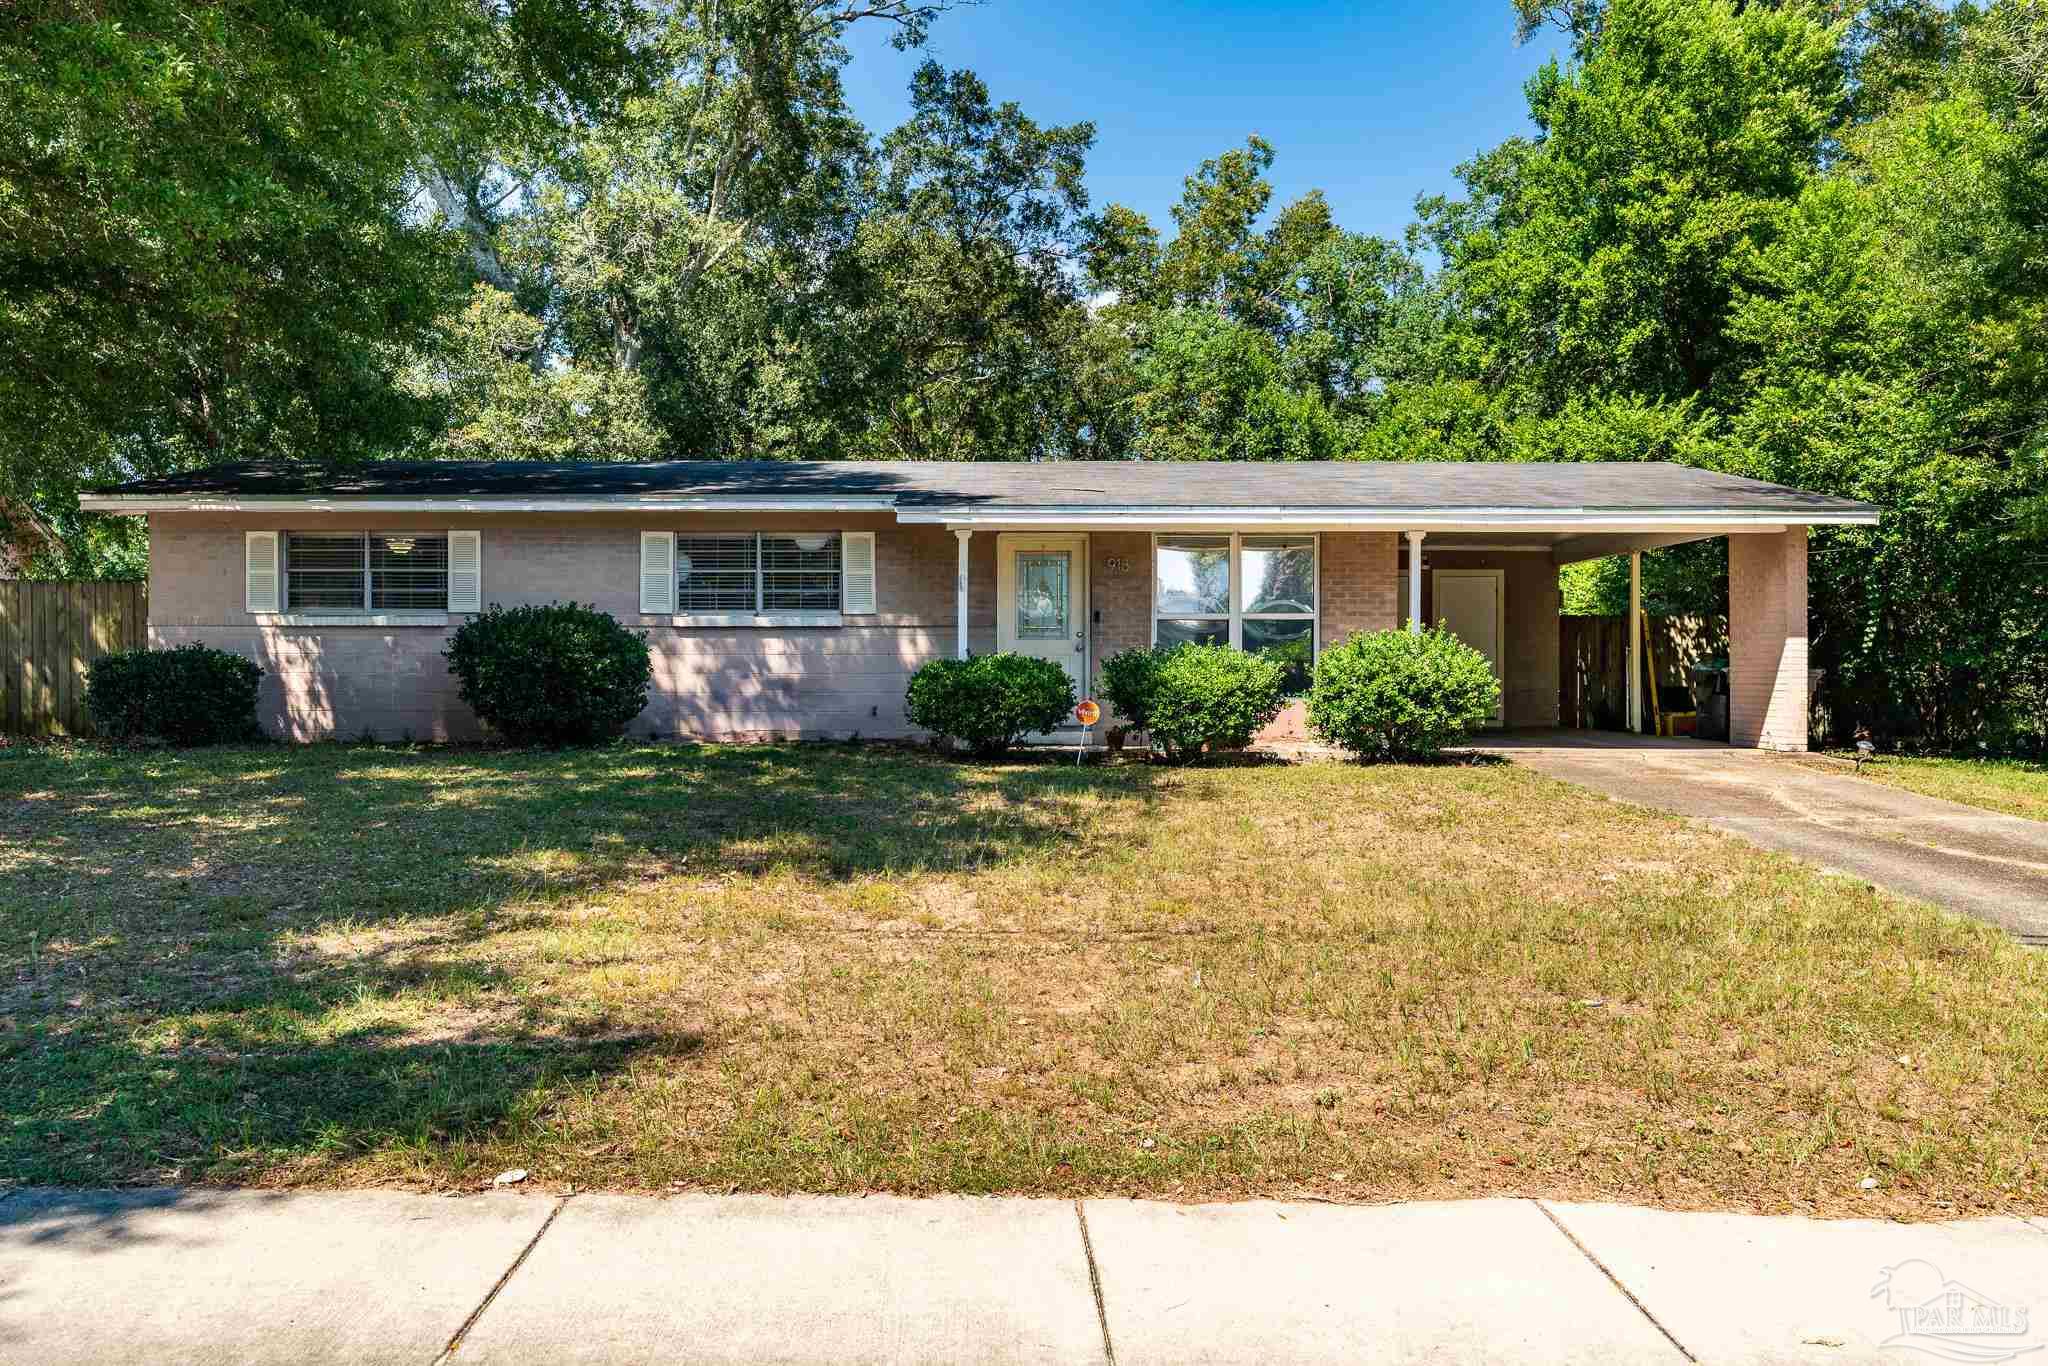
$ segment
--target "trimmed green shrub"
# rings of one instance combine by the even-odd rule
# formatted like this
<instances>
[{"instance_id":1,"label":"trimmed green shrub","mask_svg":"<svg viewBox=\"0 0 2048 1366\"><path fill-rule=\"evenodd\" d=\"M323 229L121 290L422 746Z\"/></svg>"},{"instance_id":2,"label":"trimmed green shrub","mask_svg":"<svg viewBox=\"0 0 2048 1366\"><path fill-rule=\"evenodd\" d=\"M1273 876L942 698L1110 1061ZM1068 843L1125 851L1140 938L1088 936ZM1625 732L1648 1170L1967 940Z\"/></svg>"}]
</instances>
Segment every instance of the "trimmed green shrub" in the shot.
<instances>
[{"instance_id":1,"label":"trimmed green shrub","mask_svg":"<svg viewBox=\"0 0 2048 1366\"><path fill-rule=\"evenodd\" d=\"M1489 721L1500 702L1500 686L1486 657L1440 627L1413 633L1398 629L1358 635L1324 651L1316 667L1308 707L1309 724L1318 736L1362 759L1412 760L1432 757Z\"/></svg>"},{"instance_id":2,"label":"trimmed green shrub","mask_svg":"<svg viewBox=\"0 0 2048 1366\"><path fill-rule=\"evenodd\" d=\"M1122 650L1103 660L1099 672L1100 697L1113 709L1119 723L1136 730L1148 730L1153 698L1156 690L1158 667L1167 650L1139 647Z\"/></svg>"},{"instance_id":3,"label":"trimmed green shrub","mask_svg":"<svg viewBox=\"0 0 2048 1366\"><path fill-rule=\"evenodd\" d=\"M998 755L1027 735L1054 729L1076 705L1073 681L1057 662L1015 653L994 653L959 660L945 659L930 661L914 672L905 695L908 719L941 740L958 742L980 757Z\"/></svg>"},{"instance_id":4,"label":"trimmed green shrub","mask_svg":"<svg viewBox=\"0 0 2048 1366\"><path fill-rule=\"evenodd\" d=\"M642 633L626 628L608 613L572 602L504 609L496 606L461 625L443 652L459 685L459 695L486 724L515 744L589 744L616 737L646 705L651 674L650 649Z\"/></svg>"},{"instance_id":5,"label":"trimmed green shrub","mask_svg":"<svg viewBox=\"0 0 2048 1366\"><path fill-rule=\"evenodd\" d=\"M1258 731L1273 720L1284 704L1285 668L1273 660L1227 646L1184 643L1164 652L1157 664L1147 729L1152 739L1174 762L1185 762L1207 749L1241 748L1249 744Z\"/></svg>"},{"instance_id":6,"label":"trimmed green shrub","mask_svg":"<svg viewBox=\"0 0 2048 1366\"><path fill-rule=\"evenodd\" d=\"M88 665L86 700L91 721L99 736L114 740L156 739L183 745L219 743L261 738L255 715L259 682L265 670L244 656L195 643L171 649L133 649L103 656Z\"/></svg>"}]
</instances>

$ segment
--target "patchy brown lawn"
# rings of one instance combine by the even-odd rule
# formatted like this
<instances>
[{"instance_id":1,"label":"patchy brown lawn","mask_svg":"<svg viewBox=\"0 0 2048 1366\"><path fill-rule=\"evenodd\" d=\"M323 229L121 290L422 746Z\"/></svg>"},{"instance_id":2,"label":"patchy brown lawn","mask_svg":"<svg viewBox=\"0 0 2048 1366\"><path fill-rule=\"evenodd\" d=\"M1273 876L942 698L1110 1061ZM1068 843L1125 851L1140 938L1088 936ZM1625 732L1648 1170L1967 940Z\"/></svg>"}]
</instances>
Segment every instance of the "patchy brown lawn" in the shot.
<instances>
[{"instance_id":1,"label":"patchy brown lawn","mask_svg":"<svg viewBox=\"0 0 2048 1366\"><path fill-rule=\"evenodd\" d=\"M114 754L81 746L0 750L0 1172L13 1181L476 1185L507 1166L576 1187L1134 1193L1179 1198L1306 1194L1359 1200L1521 1193L1712 1207L1922 1216L2048 1208L2048 965L1985 926L1910 905L1708 832L1506 767L961 765L888 749L648 746L552 753L333 747Z\"/></svg>"}]
</instances>

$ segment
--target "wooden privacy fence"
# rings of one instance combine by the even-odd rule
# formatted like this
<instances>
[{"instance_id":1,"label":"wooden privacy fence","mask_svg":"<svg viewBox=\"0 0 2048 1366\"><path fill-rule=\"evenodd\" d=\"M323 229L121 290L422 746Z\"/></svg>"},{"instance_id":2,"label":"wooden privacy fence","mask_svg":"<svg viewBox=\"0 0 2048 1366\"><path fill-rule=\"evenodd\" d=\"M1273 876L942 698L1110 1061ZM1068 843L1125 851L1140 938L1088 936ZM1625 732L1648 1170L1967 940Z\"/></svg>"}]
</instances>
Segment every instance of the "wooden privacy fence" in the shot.
<instances>
[{"instance_id":1,"label":"wooden privacy fence","mask_svg":"<svg viewBox=\"0 0 2048 1366\"><path fill-rule=\"evenodd\" d=\"M145 582L105 582L0 580L0 735L82 735L91 731L85 703L86 670L91 661L105 654L146 644L147 587Z\"/></svg>"},{"instance_id":2,"label":"wooden privacy fence","mask_svg":"<svg viewBox=\"0 0 2048 1366\"><path fill-rule=\"evenodd\" d=\"M1626 727L1628 619L1624 616L1565 616L1560 617L1560 725L1576 728L1617 729ZM1669 686L1689 687L1691 666L1726 657L1728 634L1726 617L1654 616L1649 617L1651 654L1656 667L1656 682ZM1646 700L1652 679L1646 662L1644 678Z\"/></svg>"}]
</instances>

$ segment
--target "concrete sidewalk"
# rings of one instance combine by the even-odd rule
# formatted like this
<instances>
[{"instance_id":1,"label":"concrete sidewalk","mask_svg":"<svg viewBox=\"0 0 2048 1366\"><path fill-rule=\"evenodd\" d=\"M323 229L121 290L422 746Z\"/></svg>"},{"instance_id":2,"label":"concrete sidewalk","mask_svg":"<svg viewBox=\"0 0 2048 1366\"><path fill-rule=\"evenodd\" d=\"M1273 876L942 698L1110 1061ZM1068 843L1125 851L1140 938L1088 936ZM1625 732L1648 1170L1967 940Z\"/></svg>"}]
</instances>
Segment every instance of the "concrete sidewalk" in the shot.
<instances>
[{"instance_id":1,"label":"concrete sidewalk","mask_svg":"<svg viewBox=\"0 0 2048 1366\"><path fill-rule=\"evenodd\" d=\"M1037 1362L1801 1362L2010 1359L2048 1338L2025 1323L2028 1311L2048 1307L2048 1223L2018 1219L1911 1225L1696 1214L1510 1199L1375 1207L1268 1203L1192 1206L1113 1200L551 1196L515 1192L452 1198L377 1192L287 1194L171 1189L115 1193L24 1189L0 1197L0 1362L207 1363Z\"/></svg>"}]
</instances>

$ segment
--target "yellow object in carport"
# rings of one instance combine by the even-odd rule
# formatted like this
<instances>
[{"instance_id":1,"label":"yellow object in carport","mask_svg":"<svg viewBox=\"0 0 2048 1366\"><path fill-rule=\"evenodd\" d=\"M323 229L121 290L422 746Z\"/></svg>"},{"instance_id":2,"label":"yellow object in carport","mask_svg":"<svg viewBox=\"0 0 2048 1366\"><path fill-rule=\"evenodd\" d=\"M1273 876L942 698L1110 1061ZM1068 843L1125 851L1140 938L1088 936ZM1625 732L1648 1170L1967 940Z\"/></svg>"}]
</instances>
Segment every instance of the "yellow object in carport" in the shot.
<instances>
[{"instance_id":1,"label":"yellow object in carport","mask_svg":"<svg viewBox=\"0 0 2048 1366\"><path fill-rule=\"evenodd\" d=\"M1698 715L1696 710L1677 712L1664 712L1662 702L1662 687L1658 674L1649 625L1649 614L1645 611L1640 614L1638 625L1641 635L1646 670L1649 680L1649 689L1653 720L1653 734L1664 737L1674 737L1680 734L1681 723L1685 728L1684 733L1697 735Z\"/></svg>"}]
</instances>

